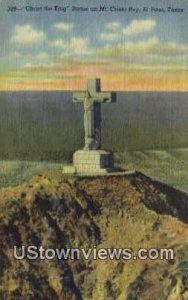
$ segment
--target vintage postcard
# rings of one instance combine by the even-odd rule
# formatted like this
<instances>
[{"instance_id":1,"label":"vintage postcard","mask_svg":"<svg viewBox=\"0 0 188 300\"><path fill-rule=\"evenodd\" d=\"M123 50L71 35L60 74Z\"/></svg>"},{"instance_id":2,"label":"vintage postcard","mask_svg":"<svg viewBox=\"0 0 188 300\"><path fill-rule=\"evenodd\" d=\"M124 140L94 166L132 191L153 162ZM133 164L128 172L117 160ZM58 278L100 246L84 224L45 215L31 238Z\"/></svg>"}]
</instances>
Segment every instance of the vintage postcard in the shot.
<instances>
[{"instance_id":1,"label":"vintage postcard","mask_svg":"<svg viewBox=\"0 0 188 300\"><path fill-rule=\"evenodd\" d=\"M188 1L164 0L0 0L0 214L0 300L188 300L188 64Z\"/></svg>"}]
</instances>

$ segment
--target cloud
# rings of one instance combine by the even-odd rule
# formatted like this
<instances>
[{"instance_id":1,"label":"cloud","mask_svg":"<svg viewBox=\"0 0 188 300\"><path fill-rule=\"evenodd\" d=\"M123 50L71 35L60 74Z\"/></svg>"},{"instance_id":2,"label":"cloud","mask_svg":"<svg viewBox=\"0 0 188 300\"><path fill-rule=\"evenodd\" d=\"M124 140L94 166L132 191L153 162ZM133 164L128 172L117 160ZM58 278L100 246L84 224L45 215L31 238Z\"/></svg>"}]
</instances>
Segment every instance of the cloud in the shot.
<instances>
[{"instance_id":1,"label":"cloud","mask_svg":"<svg viewBox=\"0 0 188 300\"><path fill-rule=\"evenodd\" d=\"M162 44L161 47L156 47L158 48L154 49L154 53L159 55L168 56L187 56L188 54L188 44L179 44L175 42L167 42L166 44Z\"/></svg>"},{"instance_id":2,"label":"cloud","mask_svg":"<svg viewBox=\"0 0 188 300\"><path fill-rule=\"evenodd\" d=\"M159 47L160 43L158 37L154 36L146 40L133 42L129 42L119 43L115 45L105 45L104 47L98 48L97 53L98 51L99 56L104 57L111 59L117 60L122 59L128 56L140 56L146 54L152 53L152 52L155 47Z\"/></svg>"},{"instance_id":3,"label":"cloud","mask_svg":"<svg viewBox=\"0 0 188 300\"><path fill-rule=\"evenodd\" d=\"M133 42L129 42L125 43L122 47L124 53L128 55L134 55L153 54L153 52L155 49L160 47L160 41L158 37L156 36L154 36L146 40L142 41Z\"/></svg>"},{"instance_id":4,"label":"cloud","mask_svg":"<svg viewBox=\"0 0 188 300\"><path fill-rule=\"evenodd\" d=\"M185 58L187 62L188 56L188 44L179 44L175 42L161 42L157 36L153 36L145 40L130 42L118 43L115 45L110 44L103 47L97 49L96 52L99 60L119 61L121 62L128 61L135 62L139 62L144 65L147 65L148 61L152 62L156 64L161 62L165 64L165 65L170 62L174 64L177 60L179 64L185 64Z\"/></svg>"},{"instance_id":5,"label":"cloud","mask_svg":"<svg viewBox=\"0 0 188 300\"><path fill-rule=\"evenodd\" d=\"M133 20L126 28L122 28L122 24L118 22L111 22L106 24L105 27L106 31L100 34L100 39L111 42L109 41L115 41L119 38L124 35L128 36L132 36L137 35L140 33L145 33L152 32L156 26L157 25L155 20L149 19L145 19L147 20ZM111 32L108 31L110 30Z\"/></svg>"},{"instance_id":6,"label":"cloud","mask_svg":"<svg viewBox=\"0 0 188 300\"><path fill-rule=\"evenodd\" d=\"M49 54L46 52L39 52L35 57L36 60L40 62L40 61L43 62L47 62L50 58Z\"/></svg>"},{"instance_id":7,"label":"cloud","mask_svg":"<svg viewBox=\"0 0 188 300\"><path fill-rule=\"evenodd\" d=\"M71 23L64 22L61 22L54 24L53 27L59 30L64 31L69 31L73 29L73 24Z\"/></svg>"},{"instance_id":8,"label":"cloud","mask_svg":"<svg viewBox=\"0 0 188 300\"><path fill-rule=\"evenodd\" d=\"M32 68L36 67L36 65L28 62L24 64L24 68Z\"/></svg>"},{"instance_id":9,"label":"cloud","mask_svg":"<svg viewBox=\"0 0 188 300\"><path fill-rule=\"evenodd\" d=\"M76 37L72 37L70 43L71 47L78 47L80 51L84 48L86 48L88 45L88 39L86 38Z\"/></svg>"},{"instance_id":10,"label":"cloud","mask_svg":"<svg viewBox=\"0 0 188 300\"><path fill-rule=\"evenodd\" d=\"M48 62L50 60L50 56L49 53L48 53L44 51L42 52L32 53L22 54L22 61L26 60L28 61L35 62L39 63L37 62Z\"/></svg>"},{"instance_id":11,"label":"cloud","mask_svg":"<svg viewBox=\"0 0 188 300\"><path fill-rule=\"evenodd\" d=\"M44 51L44 52L35 53L31 53L23 54L22 57L22 61L21 59L22 64L21 65L25 68L32 68L42 66L49 66L53 64L53 57L51 57L48 53Z\"/></svg>"},{"instance_id":12,"label":"cloud","mask_svg":"<svg viewBox=\"0 0 188 300\"><path fill-rule=\"evenodd\" d=\"M69 40L60 39L56 39L55 41L50 42L50 44L53 48L54 47L65 50L65 55L69 54L70 55L74 54L78 55L82 55L89 54L90 52L89 42L88 38L78 37L73 37Z\"/></svg>"},{"instance_id":13,"label":"cloud","mask_svg":"<svg viewBox=\"0 0 188 300\"><path fill-rule=\"evenodd\" d=\"M49 43L51 47L53 47L63 49L67 49L69 45L67 41L63 39L60 38L53 41L50 41Z\"/></svg>"},{"instance_id":14,"label":"cloud","mask_svg":"<svg viewBox=\"0 0 188 300\"><path fill-rule=\"evenodd\" d=\"M30 45L37 44L44 40L46 37L45 33L34 28L31 25L27 24L25 25L17 25L15 26L12 38L12 42L13 41L20 44L26 45Z\"/></svg>"},{"instance_id":15,"label":"cloud","mask_svg":"<svg viewBox=\"0 0 188 300\"><path fill-rule=\"evenodd\" d=\"M114 41L118 39L119 37L120 36L116 33L101 33L100 35L100 39L107 41Z\"/></svg>"},{"instance_id":16,"label":"cloud","mask_svg":"<svg viewBox=\"0 0 188 300\"><path fill-rule=\"evenodd\" d=\"M151 19L145 19L143 20L135 20L131 21L131 22L127 27L123 29L123 34L127 35L128 36L137 35L141 33L147 33L151 32L155 29L157 24L155 20Z\"/></svg>"},{"instance_id":17,"label":"cloud","mask_svg":"<svg viewBox=\"0 0 188 300\"><path fill-rule=\"evenodd\" d=\"M60 63L66 59L82 58L86 64L92 61L99 65L104 64L121 64L131 64L131 68L134 68L134 66L148 66L149 64L154 66L161 65L167 66L168 64L172 65L188 65L188 44L179 44L173 41L169 42L163 42L156 36L154 35L149 38L131 41L121 40L117 42L112 42L108 36L109 40L102 46L96 47L91 47L88 39L81 37L73 37L68 40L64 39L57 39L53 41L50 45L58 50L57 54L54 57L54 61L59 61ZM104 37L101 33L101 38L105 38ZM112 34L112 39L114 38Z\"/></svg>"},{"instance_id":18,"label":"cloud","mask_svg":"<svg viewBox=\"0 0 188 300\"><path fill-rule=\"evenodd\" d=\"M122 27L121 23L117 22L110 22L106 24L105 27L107 30L111 30L114 31L120 29L121 25Z\"/></svg>"},{"instance_id":19,"label":"cloud","mask_svg":"<svg viewBox=\"0 0 188 300\"><path fill-rule=\"evenodd\" d=\"M121 31L121 23L117 22L108 22L110 23L106 23L104 27L105 29L105 31L100 34L99 37L102 40L110 42L117 41L115 40L119 39Z\"/></svg>"}]
</instances>

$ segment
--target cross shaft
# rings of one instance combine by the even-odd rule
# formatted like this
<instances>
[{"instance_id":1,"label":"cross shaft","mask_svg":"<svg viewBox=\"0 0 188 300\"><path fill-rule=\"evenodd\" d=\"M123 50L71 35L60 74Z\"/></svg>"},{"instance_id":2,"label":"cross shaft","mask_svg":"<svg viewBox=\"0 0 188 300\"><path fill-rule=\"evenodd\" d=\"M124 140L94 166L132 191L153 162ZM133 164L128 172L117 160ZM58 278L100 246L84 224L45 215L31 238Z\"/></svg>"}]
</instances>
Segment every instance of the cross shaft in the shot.
<instances>
[{"instance_id":1,"label":"cross shaft","mask_svg":"<svg viewBox=\"0 0 188 300\"><path fill-rule=\"evenodd\" d=\"M83 102L84 106L84 118L85 140L85 145L84 149L87 150L93 150L100 149L101 145L101 103L112 102L116 102L116 94L112 92L101 92L101 88L100 79L89 79L87 83L87 91L83 91L74 93L73 96L73 102Z\"/></svg>"}]
</instances>

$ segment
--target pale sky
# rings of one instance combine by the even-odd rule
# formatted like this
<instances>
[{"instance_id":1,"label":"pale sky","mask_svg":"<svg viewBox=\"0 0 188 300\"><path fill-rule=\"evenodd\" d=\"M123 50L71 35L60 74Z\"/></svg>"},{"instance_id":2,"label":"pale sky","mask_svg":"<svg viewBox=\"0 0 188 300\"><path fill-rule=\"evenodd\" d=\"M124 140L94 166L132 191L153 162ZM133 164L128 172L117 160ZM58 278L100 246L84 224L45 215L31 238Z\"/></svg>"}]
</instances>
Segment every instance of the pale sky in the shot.
<instances>
[{"instance_id":1,"label":"pale sky","mask_svg":"<svg viewBox=\"0 0 188 300\"><path fill-rule=\"evenodd\" d=\"M134 1L116 0L97 0L93 1L75 0L69 1L51 0L9 0L0 2L0 37L1 41L0 54L0 90L69 90L84 89L87 78L98 77L102 79L103 89L118 90L171 90L188 91L188 1L140 0ZM72 11L72 6L93 8L95 7L99 10L101 4L106 6L106 12L88 12ZM40 9L36 12L27 12L25 6L31 6ZM54 6L64 7L68 6L67 11L55 11ZM15 12L7 12L8 6L15 6L19 9ZM52 11L45 11L44 6L52 7ZM183 12L172 12L176 8L183 10ZM118 13L117 9L128 9ZM138 8L137 12L131 8ZM155 12L160 8L163 11Z\"/></svg>"}]
</instances>

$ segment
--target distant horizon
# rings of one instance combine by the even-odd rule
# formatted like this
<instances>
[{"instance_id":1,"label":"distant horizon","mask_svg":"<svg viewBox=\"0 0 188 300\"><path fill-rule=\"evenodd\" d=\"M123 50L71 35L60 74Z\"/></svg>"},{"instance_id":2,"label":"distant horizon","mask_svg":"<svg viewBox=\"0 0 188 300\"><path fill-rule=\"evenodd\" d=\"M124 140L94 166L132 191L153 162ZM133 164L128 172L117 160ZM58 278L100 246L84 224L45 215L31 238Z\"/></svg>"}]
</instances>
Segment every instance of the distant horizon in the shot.
<instances>
[{"instance_id":1,"label":"distant horizon","mask_svg":"<svg viewBox=\"0 0 188 300\"><path fill-rule=\"evenodd\" d=\"M102 89L102 91L109 91L119 93L170 93L174 94L176 93L180 94L185 93L185 94L188 93L188 90L183 91L177 90L108 90ZM72 93L76 91L85 91L86 89L82 88L84 89L80 89L64 90L47 90L49 89L44 90L40 89L36 90L0 90L0 93L22 93L26 92L30 93L39 92L43 93L48 92L59 92L57 93L63 92L68 93Z\"/></svg>"},{"instance_id":2,"label":"distant horizon","mask_svg":"<svg viewBox=\"0 0 188 300\"><path fill-rule=\"evenodd\" d=\"M100 76L96 76L101 79L102 91L106 91L129 92L184 92L188 92L188 74L187 74L181 78L175 77L174 80L168 81L167 77L164 85L157 85L157 78L152 84L148 82L146 88L146 81L143 77L140 81L138 79L137 85L131 83L131 80L129 76L130 83L128 85L124 80L120 82L108 82L108 80L103 80ZM33 84L21 84L23 83L17 85L3 84L0 81L0 92L4 92L39 91L66 91L64 92L73 91L77 91L86 90L87 80L88 76L87 78L78 80L70 82L67 86L67 82L59 83L52 83L46 82L48 83L38 81Z\"/></svg>"}]
</instances>

